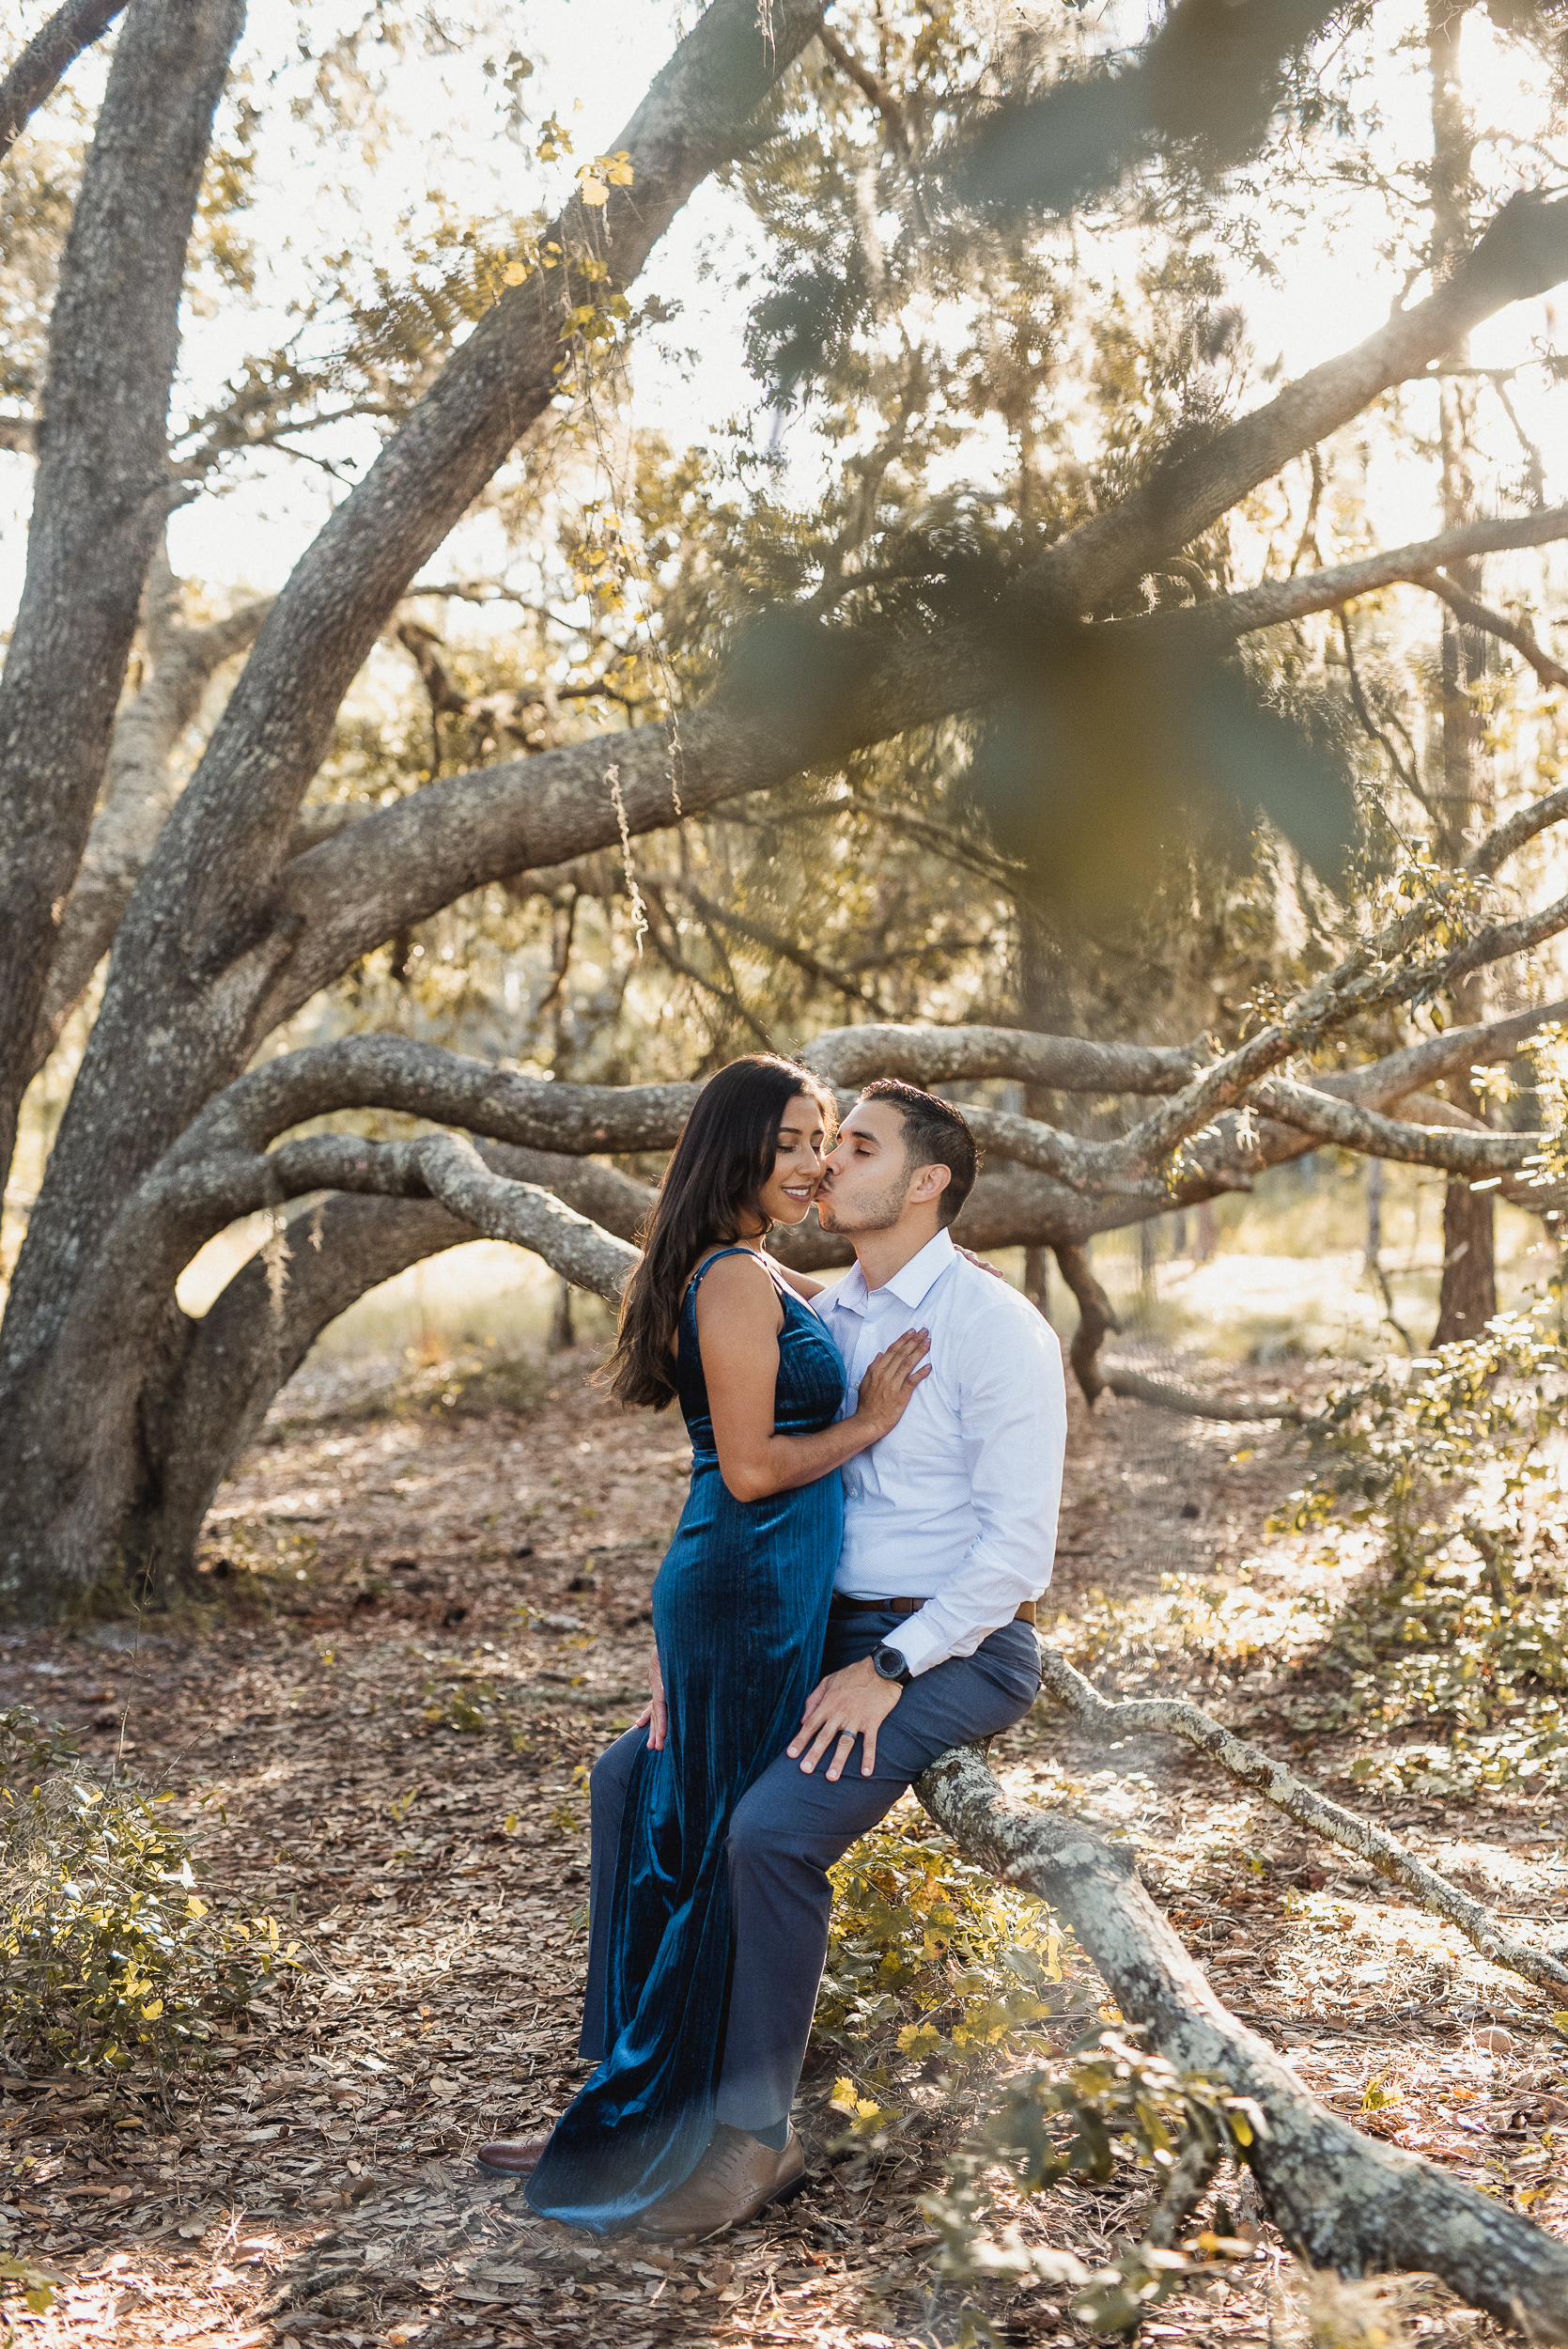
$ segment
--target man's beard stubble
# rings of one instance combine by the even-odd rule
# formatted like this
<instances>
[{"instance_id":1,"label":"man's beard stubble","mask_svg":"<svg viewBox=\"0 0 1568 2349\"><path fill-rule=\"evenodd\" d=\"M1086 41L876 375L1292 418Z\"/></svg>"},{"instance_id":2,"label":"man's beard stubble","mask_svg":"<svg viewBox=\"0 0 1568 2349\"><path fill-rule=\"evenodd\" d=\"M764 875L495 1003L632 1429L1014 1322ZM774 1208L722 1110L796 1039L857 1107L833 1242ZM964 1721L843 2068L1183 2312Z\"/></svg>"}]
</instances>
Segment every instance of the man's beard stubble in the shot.
<instances>
[{"instance_id":1,"label":"man's beard stubble","mask_svg":"<svg viewBox=\"0 0 1568 2349\"><path fill-rule=\"evenodd\" d=\"M865 1204L858 1217L852 1221L843 1221L835 1211L833 1195L830 1190L819 1193L816 1206L821 1229L849 1237L892 1229L898 1221L908 1190L908 1180L891 1184Z\"/></svg>"}]
</instances>

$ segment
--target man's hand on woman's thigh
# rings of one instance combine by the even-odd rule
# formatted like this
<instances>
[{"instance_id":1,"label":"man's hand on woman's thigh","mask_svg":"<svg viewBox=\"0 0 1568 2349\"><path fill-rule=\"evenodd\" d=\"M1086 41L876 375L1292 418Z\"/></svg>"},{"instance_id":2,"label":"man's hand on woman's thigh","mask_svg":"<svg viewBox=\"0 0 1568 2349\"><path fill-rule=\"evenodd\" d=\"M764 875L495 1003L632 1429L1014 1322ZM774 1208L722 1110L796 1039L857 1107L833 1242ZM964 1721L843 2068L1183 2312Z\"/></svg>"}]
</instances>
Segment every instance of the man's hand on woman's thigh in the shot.
<instances>
[{"instance_id":1,"label":"man's hand on woman's thigh","mask_svg":"<svg viewBox=\"0 0 1568 2349\"><path fill-rule=\"evenodd\" d=\"M830 1781L838 1780L858 1738L862 1741L862 1775L869 1777L875 1773L878 1730L905 1693L899 1682L883 1678L866 1658L825 1677L813 1691L807 1703L799 1732L786 1750L790 1758L800 1758L802 1772L812 1773L830 1746L834 1751L825 1774Z\"/></svg>"}]
</instances>

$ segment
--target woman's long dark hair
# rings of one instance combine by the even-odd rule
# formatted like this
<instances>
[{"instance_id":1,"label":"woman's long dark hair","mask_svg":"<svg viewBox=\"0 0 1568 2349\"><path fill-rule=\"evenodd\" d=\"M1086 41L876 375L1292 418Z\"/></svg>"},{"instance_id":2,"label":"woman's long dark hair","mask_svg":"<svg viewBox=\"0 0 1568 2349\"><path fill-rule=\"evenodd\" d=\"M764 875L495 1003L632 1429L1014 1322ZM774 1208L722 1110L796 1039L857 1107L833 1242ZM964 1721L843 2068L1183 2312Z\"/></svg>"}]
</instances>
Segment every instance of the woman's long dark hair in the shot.
<instances>
[{"instance_id":1,"label":"woman's long dark hair","mask_svg":"<svg viewBox=\"0 0 1568 2349\"><path fill-rule=\"evenodd\" d=\"M804 1066L772 1054L753 1054L729 1064L704 1086L668 1163L653 1210L640 1237L644 1254L623 1295L616 1346L606 1370L611 1390L622 1403L664 1408L675 1395L675 1367L670 1349L689 1276L706 1251L741 1238L748 1220L760 1213L758 1198L775 1165L780 1129L788 1102L804 1095L818 1103L830 1127L834 1113L831 1096Z\"/></svg>"}]
</instances>

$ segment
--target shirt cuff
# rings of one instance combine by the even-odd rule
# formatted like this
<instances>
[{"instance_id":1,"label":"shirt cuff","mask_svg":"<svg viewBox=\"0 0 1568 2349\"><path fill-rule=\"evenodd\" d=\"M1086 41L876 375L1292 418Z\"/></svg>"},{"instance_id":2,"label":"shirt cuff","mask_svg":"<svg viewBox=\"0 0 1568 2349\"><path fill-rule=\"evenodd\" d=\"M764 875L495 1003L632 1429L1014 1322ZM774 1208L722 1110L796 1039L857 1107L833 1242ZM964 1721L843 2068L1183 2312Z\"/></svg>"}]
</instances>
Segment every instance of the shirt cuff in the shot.
<instances>
[{"instance_id":1,"label":"shirt cuff","mask_svg":"<svg viewBox=\"0 0 1568 2349\"><path fill-rule=\"evenodd\" d=\"M904 1626L886 1635L881 1644L893 1647L901 1653L911 1674L917 1676L938 1659L943 1645L939 1633L923 1623L918 1614Z\"/></svg>"}]
</instances>

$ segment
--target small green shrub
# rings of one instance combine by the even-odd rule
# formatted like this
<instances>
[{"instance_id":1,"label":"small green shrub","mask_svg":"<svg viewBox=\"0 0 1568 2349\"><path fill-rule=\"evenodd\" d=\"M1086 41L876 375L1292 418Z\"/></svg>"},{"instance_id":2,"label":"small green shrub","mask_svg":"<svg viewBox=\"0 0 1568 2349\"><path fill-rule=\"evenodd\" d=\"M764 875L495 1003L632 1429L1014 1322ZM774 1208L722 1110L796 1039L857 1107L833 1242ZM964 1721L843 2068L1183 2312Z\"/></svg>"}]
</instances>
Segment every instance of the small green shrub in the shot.
<instances>
[{"instance_id":1,"label":"small green shrub","mask_svg":"<svg viewBox=\"0 0 1568 2349\"><path fill-rule=\"evenodd\" d=\"M1301 1532L1326 1524L1338 1513L1380 1531L1395 1579L1409 1579L1447 1536L1445 1505L1457 1488L1485 1480L1503 1510L1551 1472L1543 1449L1548 1435L1568 1425L1568 1356L1560 1327L1560 1299L1555 1291L1525 1310L1498 1315L1474 1339L1458 1341L1401 1367L1387 1366L1363 1383L1330 1391L1322 1408L1300 1428L1312 1463L1307 1479L1270 1523L1269 1532Z\"/></svg>"},{"instance_id":2,"label":"small green shrub","mask_svg":"<svg viewBox=\"0 0 1568 2349\"><path fill-rule=\"evenodd\" d=\"M150 1797L122 1784L103 1783L70 1758L70 1741L21 1706L0 1711L0 2050L14 2068L39 2061L65 2068L123 2070L139 2058L168 2063L185 2061L210 2039L213 2015L242 2010L258 1981L297 1961L273 1919L222 1915L197 1893L193 1842L161 1813L167 1796Z\"/></svg>"},{"instance_id":3,"label":"small green shrub","mask_svg":"<svg viewBox=\"0 0 1568 2349\"><path fill-rule=\"evenodd\" d=\"M1027 2045L1037 2022L1091 2008L1094 1993L1087 1963L1045 1905L993 1880L986 1871L957 1855L911 1802L852 1848L830 1872L834 1896L830 1946L814 2023L814 2041L853 2059L851 2069L835 2080L831 2103L845 2115L854 2135L875 2140L908 2117L896 2099L897 2084L924 2071L955 2081L970 2077Z\"/></svg>"},{"instance_id":4,"label":"small green shrub","mask_svg":"<svg viewBox=\"0 0 1568 2349\"><path fill-rule=\"evenodd\" d=\"M1369 1531L1379 1570L1354 1592L1328 1629L1328 1660L1341 1667L1334 1688L1285 1704L1292 1728L1312 1735L1354 1730L1360 1747L1349 1774L1360 1785L1436 1796L1568 1786L1568 1550L1561 1530L1561 1465L1552 1456L1568 1423L1568 1361L1557 1287L1524 1312L1498 1315L1483 1334L1332 1394L1303 1430L1312 1456L1308 1477L1269 1528L1293 1534L1346 1521ZM1441 1728L1436 1739L1407 1735Z\"/></svg>"},{"instance_id":5,"label":"small green shrub","mask_svg":"<svg viewBox=\"0 0 1568 2349\"><path fill-rule=\"evenodd\" d=\"M1252 2100L1225 2096L1109 2029L1066 2057L1054 2057L1009 2079L984 2121L959 2148L947 2189L923 2199L922 2208L943 2237L942 2270L952 2282L1032 2279L1073 2288L1072 2314L1096 2331L1123 2331L1135 2325L1203 2263L1249 2254L1247 2243L1209 2231L1197 2232L1176 2248L1162 2239L1177 2232L1195 2195L1178 2167L1199 2154L1204 2178L1226 2152L1240 2162L1265 2123ZM1016 2191L1032 2195L1073 2174L1104 2183L1129 2161L1175 2201L1152 2214L1149 2238L1125 2248L1112 2266L1092 2273L1070 2254L1024 2242L1015 2224L998 2233L986 2224L997 2192L986 2180L1001 2172Z\"/></svg>"},{"instance_id":6,"label":"small green shrub","mask_svg":"<svg viewBox=\"0 0 1568 2349\"><path fill-rule=\"evenodd\" d=\"M1568 1785L1568 1564L1558 1507L1539 1507L1562 1479L1548 1447L1568 1423L1568 1354L1559 1330L1556 1290L1526 1311L1496 1317L1482 1335L1334 1393L1303 1431L1312 1455L1310 1474L1269 1529L1296 1533L1343 1518L1372 1531L1382 1570L1350 1597L1329 1630L1328 1655L1344 1674L1332 1696L1314 1692L1307 1706L1286 1705L1295 1728L1320 1733L1357 1729L1364 1742L1350 1772L1358 1782L1431 1793ZM1380 1756L1364 1749L1367 1735L1443 1724L1438 1743L1402 1742Z\"/></svg>"}]
</instances>

